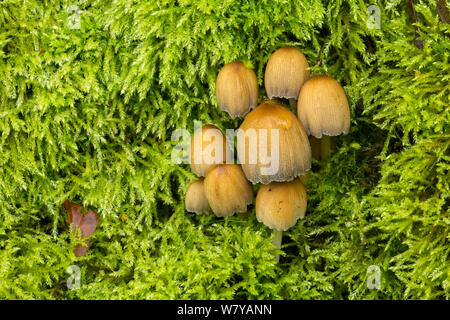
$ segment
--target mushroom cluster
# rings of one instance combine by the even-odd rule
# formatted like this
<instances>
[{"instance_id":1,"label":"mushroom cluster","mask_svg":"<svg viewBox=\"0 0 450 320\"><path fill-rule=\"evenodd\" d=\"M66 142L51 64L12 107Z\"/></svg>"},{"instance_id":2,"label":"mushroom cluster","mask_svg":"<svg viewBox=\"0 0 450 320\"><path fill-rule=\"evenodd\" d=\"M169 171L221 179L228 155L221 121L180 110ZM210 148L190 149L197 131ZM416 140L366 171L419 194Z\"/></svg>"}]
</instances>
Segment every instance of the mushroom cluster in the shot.
<instances>
[{"instance_id":1,"label":"mushroom cluster","mask_svg":"<svg viewBox=\"0 0 450 320\"><path fill-rule=\"evenodd\" d=\"M218 107L229 114L232 119L246 116L237 131L237 154L240 164L229 163L227 155L232 154L225 137L218 127L209 124L195 132L191 141L190 160L192 171L200 177L189 186L186 193L186 209L197 214L212 211L217 217L227 217L239 212L247 212L247 206L253 203L253 190L251 184L261 184L257 194L255 210L257 220L274 231L273 243L277 249L281 248L282 232L295 225L298 219L304 218L307 205L306 191L301 179L311 170L311 158L324 159L330 154L332 141L329 137L348 132L350 127L350 114L349 105L344 91L338 82L331 77L322 75L310 77L308 61L305 56L299 49L292 47L284 47L275 51L269 59L265 71L264 80L267 96L258 106L258 85L255 73L241 62L235 61L227 64L219 71L216 81L216 95ZM284 104L283 99L288 99L291 107L297 109L297 116Z\"/></svg>"},{"instance_id":2,"label":"mushroom cluster","mask_svg":"<svg viewBox=\"0 0 450 320\"><path fill-rule=\"evenodd\" d=\"M226 217L231 216L235 213L243 212L247 212L247 206L253 202L253 191L240 166L229 162L230 150L225 137L220 129L214 125L208 124L197 130L192 137L190 145L190 162L191 170L199 176L199 179L191 183L188 187L185 198L185 206L187 211L198 214L207 213L211 211L218 217Z\"/></svg>"}]
</instances>

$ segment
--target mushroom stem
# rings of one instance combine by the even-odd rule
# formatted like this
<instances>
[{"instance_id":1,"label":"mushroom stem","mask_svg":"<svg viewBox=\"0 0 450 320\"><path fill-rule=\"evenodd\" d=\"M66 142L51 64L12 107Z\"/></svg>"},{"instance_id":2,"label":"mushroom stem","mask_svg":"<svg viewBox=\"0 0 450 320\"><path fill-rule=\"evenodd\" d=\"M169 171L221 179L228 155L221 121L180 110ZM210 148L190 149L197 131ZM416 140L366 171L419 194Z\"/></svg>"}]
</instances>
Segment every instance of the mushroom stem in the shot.
<instances>
[{"instance_id":1,"label":"mushroom stem","mask_svg":"<svg viewBox=\"0 0 450 320\"><path fill-rule=\"evenodd\" d=\"M273 240L273 245L274 245L276 249L281 249L282 236L283 232L284 231L279 231L275 229L274 228L273 235L274 235ZM275 258L278 263L279 260L279 254L277 254Z\"/></svg>"},{"instance_id":2,"label":"mushroom stem","mask_svg":"<svg viewBox=\"0 0 450 320\"><path fill-rule=\"evenodd\" d=\"M297 99L293 98L289 98L288 101L289 99L289 103L291 107L296 108L297 108Z\"/></svg>"},{"instance_id":3,"label":"mushroom stem","mask_svg":"<svg viewBox=\"0 0 450 320\"><path fill-rule=\"evenodd\" d=\"M310 169L306 174L302 175L299 177L302 183L305 184L308 179L310 176L312 171Z\"/></svg>"},{"instance_id":4,"label":"mushroom stem","mask_svg":"<svg viewBox=\"0 0 450 320\"><path fill-rule=\"evenodd\" d=\"M323 160L327 158L330 155L331 151L331 137L327 135L323 135L321 141L321 159Z\"/></svg>"}]
</instances>

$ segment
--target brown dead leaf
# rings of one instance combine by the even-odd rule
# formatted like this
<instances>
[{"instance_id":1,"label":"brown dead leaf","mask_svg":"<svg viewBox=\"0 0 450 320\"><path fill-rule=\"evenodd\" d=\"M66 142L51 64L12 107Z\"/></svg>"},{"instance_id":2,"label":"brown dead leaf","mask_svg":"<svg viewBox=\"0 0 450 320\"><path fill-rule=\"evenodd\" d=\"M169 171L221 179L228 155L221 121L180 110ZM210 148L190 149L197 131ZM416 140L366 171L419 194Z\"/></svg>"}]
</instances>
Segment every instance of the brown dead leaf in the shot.
<instances>
[{"instance_id":1,"label":"brown dead leaf","mask_svg":"<svg viewBox=\"0 0 450 320\"><path fill-rule=\"evenodd\" d=\"M84 214L82 212L83 207L79 205L66 200L62 205L68 213L69 221L72 226L72 233L75 234L78 227L81 232L81 239L91 236L95 231L96 227L98 223L99 215L91 210ZM75 245L74 252L77 257L85 255L88 249L89 244L91 239L86 240L87 246L79 245Z\"/></svg>"}]
</instances>

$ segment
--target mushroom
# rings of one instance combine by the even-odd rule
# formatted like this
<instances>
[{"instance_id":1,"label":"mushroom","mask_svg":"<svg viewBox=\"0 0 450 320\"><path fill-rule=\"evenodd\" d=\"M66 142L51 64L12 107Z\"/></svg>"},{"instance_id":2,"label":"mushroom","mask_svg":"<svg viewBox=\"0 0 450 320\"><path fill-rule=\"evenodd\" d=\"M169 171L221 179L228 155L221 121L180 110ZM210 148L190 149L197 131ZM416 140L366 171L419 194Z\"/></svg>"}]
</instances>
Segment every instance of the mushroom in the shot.
<instances>
[{"instance_id":1,"label":"mushroom","mask_svg":"<svg viewBox=\"0 0 450 320\"><path fill-rule=\"evenodd\" d=\"M224 111L228 112L232 119L238 116L243 116L249 112L253 108L257 106L258 90L257 78L253 70L249 69L241 62L233 62L228 64L227 64L220 70L216 80L216 96L219 108Z\"/></svg>"},{"instance_id":2,"label":"mushroom","mask_svg":"<svg viewBox=\"0 0 450 320\"><path fill-rule=\"evenodd\" d=\"M330 136L336 136L342 133L348 133L350 128L350 110L346 95L343 89L337 81L328 76L322 75L315 76L308 80L301 89L298 99L297 110L298 117L307 133L317 138L322 138L321 143L321 158L324 159L330 155L331 143Z\"/></svg>"},{"instance_id":3,"label":"mushroom","mask_svg":"<svg viewBox=\"0 0 450 320\"><path fill-rule=\"evenodd\" d=\"M303 84L309 78L308 62L303 53L298 49L294 47L284 47L275 51L270 57L265 70L265 86L269 99L276 97L289 99L291 106L295 106L295 101Z\"/></svg>"},{"instance_id":4,"label":"mushroom","mask_svg":"<svg viewBox=\"0 0 450 320\"><path fill-rule=\"evenodd\" d=\"M247 205L251 204L253 200L253 191L251 185L246 179L240 166L236 164L220 164L208 170L204 183L205 194L211 208L215 215L219 217L226 217L231 216L235 213L243 212L247 212Z\"/></svg>"},{"instance_id":5,"label":"mushroom","mask_svg":"<svg viewBox=\"0 0 450 320\"><path fill-rule=\"evenodd\" d=\"M186 211L193 212L197 214L207 213L211 211L204 189L204 179L200 178L189 185L186 192L185 203Z\"/></svg>"},{"instance_id":6,"label":"mushroom","mask_svg":"<svg viewBox=\"0 0 450 320\"><path fill-rule=\"evenodd\" d=\"M239 160L242 165L242 168L248 180L255 184L260 182L266 184L275 181L289 181L300 175L304 174L311 168L311 151L307 135L297 118L289 109L275 103L268 102L264 102L248 114L239 128L237 135L237 151Z\"/></svg>"},{"instance_id":7,"label":"mushroom","mask_svg":"<svg viewBox=\"0 0 450 320\"><path fill-rule=\"evenodd\" d=\"M256 216L259 222L263 223L268 227L273 230L274 235L273 244L277 249L281 249L282 232L285 231L295 225L298 219L302 219L305 215L307 204L307 197L305 188L299 178L297 178L290 182L273 182L269 184L261 186L256 197ZM277 254L276 258L278 262L279 257Z\"/></svg>"},{"instance_id":8,"label":"mushroom","mask_svg":"<svg viewBox=\"0 0 450 320\"><path fill-rule=\"evenodd\" d=\"M208 124L195 131L190 143L190 166L193 172L200 177L204 177L210 168L217 164L226 162L227 158L227 154L232 155L226 142L226 139L221 130L212 124Z\"/></svg>"}]
</instances>

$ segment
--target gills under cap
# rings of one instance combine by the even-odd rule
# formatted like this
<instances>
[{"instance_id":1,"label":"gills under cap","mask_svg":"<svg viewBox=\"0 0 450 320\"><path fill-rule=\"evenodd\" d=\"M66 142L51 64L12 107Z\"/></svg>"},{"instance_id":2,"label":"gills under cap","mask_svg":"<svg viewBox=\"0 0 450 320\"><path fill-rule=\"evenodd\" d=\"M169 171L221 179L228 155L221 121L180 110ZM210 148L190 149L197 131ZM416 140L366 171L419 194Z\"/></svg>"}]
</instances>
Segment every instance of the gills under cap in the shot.
<instances>
[{"instance_id":1,"label":"gills under cap","mask_svg":"<svg viewBox=\"0 0 450 320\"><path fill-rule=\"evenodd\" d=\"M189 185L186 192L185 201L185 207L187 211L192 212L199 214L206 213L211 211L210 207L208 203L204 189L204 179L200 178Z\"/></svg>"},{"instance_id":2,"label":"gills under cap","mask_svg":"<svg viewBox=\"0 0 450 320\"><path fill-rule=\"evenodd\" d=\"M248 180L255 184L260 183L266 184L275 181L291 181L296 177L306 173L311 167L311 151L307 135L297 118L289 109L275 103L264 102L247 115L240 127L237 136L237 149L238 157L244 172Z\"/></svg>"},{"instance_id":3,"label":"gills under cap","mask_svg":"<svg viewBox=\"0 0 450 320\"><path fill-rule=\"evenodd\" d=\"M231 216L235 213L247 211L247 206L253 202L253 191L251 185L247 180L240 166L236 164L220 164L210 169L206 176L204 184L206 197L211 208L215 215L219 217L226 217Z\"/></svg>"}]
</instances>

